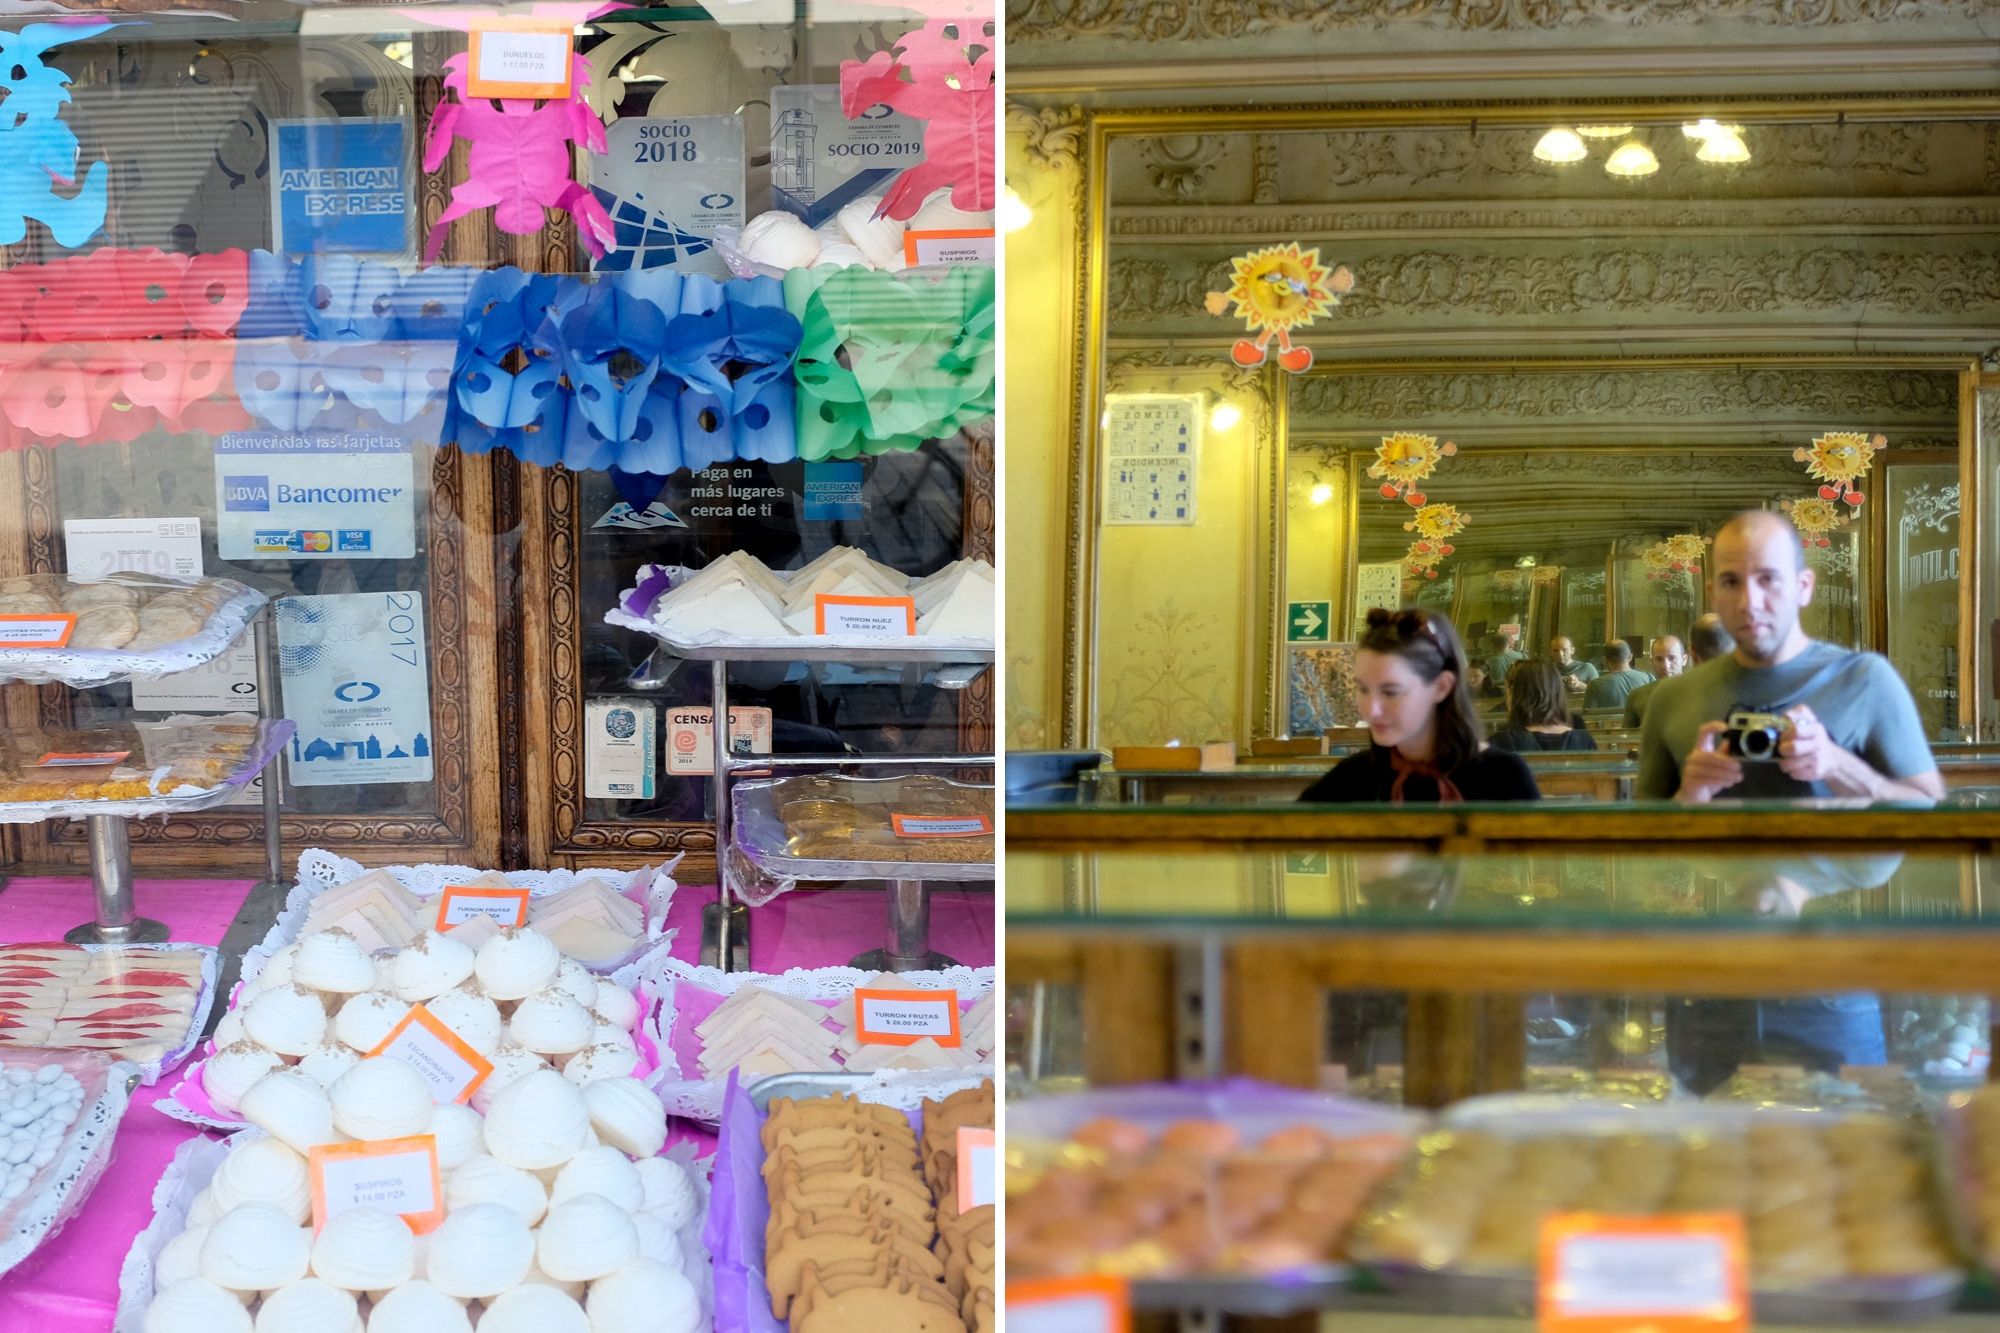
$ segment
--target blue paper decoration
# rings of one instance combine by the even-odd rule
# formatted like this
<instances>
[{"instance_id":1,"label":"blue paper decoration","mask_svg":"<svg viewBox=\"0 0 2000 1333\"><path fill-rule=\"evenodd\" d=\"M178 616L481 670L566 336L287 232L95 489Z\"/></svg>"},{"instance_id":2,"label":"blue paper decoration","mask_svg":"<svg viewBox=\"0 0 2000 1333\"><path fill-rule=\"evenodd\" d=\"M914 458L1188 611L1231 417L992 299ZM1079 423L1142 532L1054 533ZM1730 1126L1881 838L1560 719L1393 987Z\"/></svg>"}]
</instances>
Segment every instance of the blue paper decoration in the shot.
<instances>
[{"instance_id":1,"label":"blue paper decoration","mask_svg":"<svg viewBox=\"0 0 2000 1333\"><path fill-rule=\"evenodd\" d=\"M101 160L90 164L80 188L71 196L57 193L57 185L69 186L76 178L80 143L74 131L60 119L61 109L71 100L67 73L42 62L46 52L61 44L92 38L117 25L107 22L72 24L30 24L15 32L0 31L0 89L4 89L4 114L0 116L0 245L12 245L25 239L29 218L44 223L57 245L72 249L89 241L102 227L107 209L108 165Z\"/></svg>"}]
</instances>

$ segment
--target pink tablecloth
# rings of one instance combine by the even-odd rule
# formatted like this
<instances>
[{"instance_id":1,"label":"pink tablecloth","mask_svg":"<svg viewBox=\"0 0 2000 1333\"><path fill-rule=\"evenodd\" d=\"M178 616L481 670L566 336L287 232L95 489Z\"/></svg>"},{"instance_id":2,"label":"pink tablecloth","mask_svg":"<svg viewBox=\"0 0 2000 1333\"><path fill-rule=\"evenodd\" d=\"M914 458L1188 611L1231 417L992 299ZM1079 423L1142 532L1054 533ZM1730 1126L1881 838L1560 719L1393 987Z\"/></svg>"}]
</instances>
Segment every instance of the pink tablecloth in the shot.
<instances>
[{"instance_id":1,"label":"pink tablecloth","mask_svg":"<svg viewBox=\"0 0 2000 1333\"><path fill-rule=\"evenodd\" d=\"M864 952L884 947L886 928L886 904L884 891L837 889L797 889L751 911L751 970L764 973L839 965ZM995 896L992 892L937 889L931 894L932 948L967 966L993 966L995 961ZM668 925L679 930L672 954L688 961L698 961L702 908L717 897L714 886L679 886L668 913Z\"/></svg>"},{"instance_id":2,"label":"pink tablecloth","mask_svg":"<svg viewBox=\"0 0 2000 1333\"><path fill-rule=\"evenodd\" d=\"M43 1333L109 1333L116 1305L118 1272L133 1238L150 1221L152 1188L179 1145L199 1131L154 1111L150 1105L172 1085L171 1075L152 1087L139 1089L118 1132L111 1164L79 1214L24 1262L0 1278L0 1330L39 1330ZM175 941L219 945L247 895L252 883L238 880L139 880L134 889L139 913L166 922ZM38 877L15 879L0 889L0 942L51 940L92 915L90 882L75 878Z\"/></svg>"}]
</instances>

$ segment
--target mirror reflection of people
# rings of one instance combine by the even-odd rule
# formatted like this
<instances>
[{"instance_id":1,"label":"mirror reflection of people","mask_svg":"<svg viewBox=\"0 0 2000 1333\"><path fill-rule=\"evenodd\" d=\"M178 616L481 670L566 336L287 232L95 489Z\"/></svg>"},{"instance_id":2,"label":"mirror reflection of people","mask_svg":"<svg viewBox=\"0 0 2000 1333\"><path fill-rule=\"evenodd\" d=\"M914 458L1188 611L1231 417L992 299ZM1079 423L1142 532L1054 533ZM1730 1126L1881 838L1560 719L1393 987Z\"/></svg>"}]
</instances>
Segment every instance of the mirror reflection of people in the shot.
<instances>
[{"instance_id":1,"label":"mirror reflection of people","mask_svg":"<svg viewBox=\"0 0 2000 1333\"><path fill-rule=\"evenodd\" d=\"M1598 678L1600 673L1595 664L1577 661L1572 641L1567 636L1558 636L1550 641L1550 651L1566 687L1573 692L1582 692L1587 685Z\"/></svg>"},{"instance_id":2,"label":"mirror reflection of people","mask_svg":"<svg viewBox=\"0 0 2000 1333\"><path fill-rule=\"evenodd\" d=\"M1519 633L1517 628L1506 624L1487 638L1489 656L1484 664L1489 688L1496 695L1503 688L1514 665L1526 658L1526 654L1518 651Z\"/></svg>"},{"instance_id":3,"label":"mirror reflection of people","mask_svg":"<svg viewBox=\"0 0 2000 1333\"><path fill-rule=\"evenodd\" d=\"M1343 759L1299 798L1306 802L1381 802L1401 804L1536 800L1540 794L1532 776L1518 755L1488 746L1466 681L1466 655L1456 632L1446 617L1419 609L1392 610L1370 609L1354 663L1357 704L1372 741L1369 749Z\"/></svg>"},{"instance_id":4,"label":"mirror reflection of people","mask_svg":"<svg viewBox=\"0 0 2000 1333\"><path fill-rule=\"evenodd\" d=\"M1587 686L1584 699L1585 710L1619 709L1634 690L1654 682L1651 675L1632 666L1633 653L1630 645L1621 640L1612 639L1603 648L1605 671Z\"/></svg>"},{"instance_id":5,"label":"mirror reflection of people","mask_svg":"<svg viewBox=\"0 0 2000 1333\"><path fill-rule=\"evenodd\" d=\"M1691 627L1682 663L1659 679L1681 675L1689 663L1697 665L1734 650L1735 642L1716 614L1711 612L1698 617ZM1644 686L1634 690L1627 698L1623 722L1626 727L1640 727L1658 681L1653 685ZM1679 646L1680 641L1671 636L1653 640L1655 668L1664 668L1672 658L1658 651L1668 645Z\"/></svg>"},{"instance_id":6,"label":"mirror reflection of people","mask_svg":"<svg viewBox=\"0 0 2000 1333\"><path fill-rule=\"evenodd\" d=\"M1910 692L1884 657L1813 641L1800 626L1800 610L1811 602L1816 582L1795 527L1780 514L1755 509L1735 516L1719 531L1712 553L1710 602L1737 643L1733 651L1660 686L1645 715L1635 793L1641 798L1703 803L1724 794L1733 797L1857 797L1875 801L1936 801L1945 791ZM1765 714L1779 719L1775 755L1768 759L1746 758L1725 735L1731 713Z\"/></svg>"},{"instance_id":7,"label":"mirror reflection of people","mask_svg":"<svg viewBox=\"0 0 2000 1333\"><path fill-rule=\"evenodd\" d=\"M1596 743L1586 730L1572 723L1562 675L1557 662L1546 658L1531 658L1517 665L1507 682L1507 726L1492 736L1492 745L1518 753L1596 750Z\"/></svg>"}]
</instances>

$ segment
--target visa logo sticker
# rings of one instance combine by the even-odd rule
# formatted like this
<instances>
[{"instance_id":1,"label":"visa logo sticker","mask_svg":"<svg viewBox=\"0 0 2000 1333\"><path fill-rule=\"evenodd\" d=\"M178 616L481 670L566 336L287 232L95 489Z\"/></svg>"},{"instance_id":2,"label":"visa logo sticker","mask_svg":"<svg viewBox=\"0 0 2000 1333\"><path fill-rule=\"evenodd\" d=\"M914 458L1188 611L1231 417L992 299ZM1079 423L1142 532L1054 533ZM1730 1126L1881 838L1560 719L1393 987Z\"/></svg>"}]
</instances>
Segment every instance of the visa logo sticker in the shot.
<instances>
[{"instance_id":1,"label":"visa logo sticker","mask_svg":"<svg viewBox=\"0 0 2000 1333\"><path fill-rule=\"evenodd\" d=\"M277 555L331 552L334 545L332 532L327 530L257 530L252 535L252 549L256 555Z\"/></svg>"},{"instance_id":2,"label":"visa logo sticker","mask_svg":"<svg viewBox=\"0 0 2000 1333\"><path fill-rule=\"evenodd\" d=\"M346 529L337 531L337 546L341 552L365 552L372 549L372 531L367 529Z\"/></svg>"},{"instance_id":3,"label":"visa logo sticker","mask_svg":"<svg viewBox=\"0 0 2000 1333\"><path fill-rule=\"evenodd\" d=\"M223 497L225 510L236 512L268 512L270 508L270 487L268 475L224 476L223 481Z\"/></svg>"}]
</instances>

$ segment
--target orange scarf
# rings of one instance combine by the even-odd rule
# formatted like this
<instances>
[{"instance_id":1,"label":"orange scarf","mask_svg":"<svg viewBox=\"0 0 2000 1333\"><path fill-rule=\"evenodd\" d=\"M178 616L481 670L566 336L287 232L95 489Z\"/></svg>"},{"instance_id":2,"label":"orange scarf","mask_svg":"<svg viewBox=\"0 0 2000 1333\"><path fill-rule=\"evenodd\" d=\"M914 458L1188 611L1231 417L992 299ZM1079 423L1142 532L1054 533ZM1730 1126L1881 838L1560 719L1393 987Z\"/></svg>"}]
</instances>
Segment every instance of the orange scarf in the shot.
<instances>
[{"instance_id":1,"label":"orange scarf","mask_svg":"<svg viewBox=\"0 0 2000 1333\"><path fill-rule=\"evenodd\" d=\"M1391 766L1396 775L1389 793L1390 804L1405 804L1404 788L1408 778L1415 776L1430 778L1437 784L1439 804L1463 803L1463 797L1459 790L1445 773L1427 764L1408 759L1392 747L1390 751Z\"/></svg>"}]
</instances>

